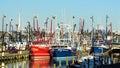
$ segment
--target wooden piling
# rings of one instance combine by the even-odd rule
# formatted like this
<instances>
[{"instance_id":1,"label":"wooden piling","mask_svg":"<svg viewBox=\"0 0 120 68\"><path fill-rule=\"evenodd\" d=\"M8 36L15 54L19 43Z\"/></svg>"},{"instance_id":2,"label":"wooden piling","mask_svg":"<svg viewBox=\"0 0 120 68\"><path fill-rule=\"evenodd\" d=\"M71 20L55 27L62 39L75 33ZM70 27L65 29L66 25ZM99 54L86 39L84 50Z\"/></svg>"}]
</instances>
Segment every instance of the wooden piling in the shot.
<instances>
[{"instance_id":1,"label":"wooden piling","mask_svg":"<svg viewBox=\"0 0 120 68\"><path fill-rule=\"evenodd\" d=\"M26 68L26 63L24 63L24 68Z\"/></svg>"},{"instance_id":2,"label":"wooden piling","mask_svg":"<svg viewBox=\"0 0 120 68\"><path fill-rule=\"evenodd\" d=\"M90 61L88 57L88 59L88 68L89 68L89 65Z\"/></svg>"},{"instance_id":3,"label":"wooden piling","mask_svg":"<svg viewBox=\"0 0 120 68\"><path fill-rule=\"evenodd\" d=\"M95 57L93 58L94 60L93 64L94 62L94 68L95 68Z\"/></svg>"},{"instance_id":4,"label":"wooden piling","mask_svg":"<svg viewBox=\"0 0 120 68\"><path fill-rule=\"evenodd\" d=\"M103 59L104 58L100 57L101 67L103 64Z\"/></svg>"},{"instance_id":5,"label":"wooden piling","mask_svg":"<svg viewBox=\"0 0 120 68\"><path fill-rule=\"evenodd\" d=\"M72 64L74 64L74 56L72 56Z\"/></svg>"},{"instance_id":6,"label":"wooden piling","mask_svg":"<svg viewBox=\"0 0 120 68\"><path fill-rule=\"evenodd\" d=\"M106 55L104 60L105 64L107 64L107 57Z\"/></svg>"},{"instance_id":7,"label":"wooden piling","mask_svg":"<svg viewBox=\"0 0 120 68\"><path fill-rule=\"evenodd\" d=\"M14 63L12 63L12 68L14 68Z\"/></svg>"},{"instance_id":8,"label":"wooden piling","mask_svg":"<svg viewBox=\"0 0 120 68\"><path fill-rule=\"evenodd\" d=\"M1 67L1 68L5 68L5 63L2 62Z\"/></svg>"},{"instance_id":9,"label":"wooden piling","mask_svg":"<svg viewBox=\"0 0 120 68\"><path fill-rule=\"evenodd\" d=\"M111 59L113 64L113 54L111 54Z\"/></svg>"},{"instance_id":10,"label":"wooden piling","mask_svg":"<svg viewBox=\"0 0 120 68\"><path fill-rule=\"evenodd\" d=\"M68 66L68 55L66 58L66 66Z\"/></svg>"},{"instance_id":11,"label":"wooden piling","mask_svg":"<svg viewBox=\"0 0 120 68\"><path fill-rule=\"evenodd\" d=\"M56 64L54 64L54 68L56 68Z\"/></svg>"},{"instance_id":12,"label":"wooden piling","mask_svg":"<svg viewBox=\"0 0 120 68\"><path fill-rule=\"evenodd\" d=\"M2 54L3 57L5 55L3 51Z\"/></svg>"},{"instance_id":13,"label":"wooden piling","mask_svg":"<svg viewBox=\"0 0 120 68\"><path fill-rule=\"evenodd\" d=\"M59 60L59 68L61 68L61 60Z\"/></svg>"}]
</instances>

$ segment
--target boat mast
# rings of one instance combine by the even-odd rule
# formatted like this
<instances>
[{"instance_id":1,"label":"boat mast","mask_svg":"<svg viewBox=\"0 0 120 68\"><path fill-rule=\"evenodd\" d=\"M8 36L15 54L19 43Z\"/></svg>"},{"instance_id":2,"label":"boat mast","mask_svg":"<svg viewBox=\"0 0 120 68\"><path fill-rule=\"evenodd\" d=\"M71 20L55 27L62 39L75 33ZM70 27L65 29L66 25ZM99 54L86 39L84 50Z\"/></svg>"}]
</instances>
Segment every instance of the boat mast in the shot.
<instances>
[{"instance_id":1,"label":"boat mast","mask_svg":"<svg viewBox=\"0 0 120 68\"><path fill-rule=\"evenodd\" d=\"M2 47L4 43L4 18L6 18L5 14L4 16L3 14L2 21L2 37L3 35L2 40Z\"/></svg>"},{"instance_id":2,"label":"boat mast","mask_svg":"<svg viewBox=\"0 0 120 68\"><path fill-rule=\"evenodd\" d=\"M50 44L52 44L52 21L51 19L50 26Z\"/></svg>"},{"instance_id":3,"label":"boat mast","mask_svg":"<svg viewBox=\"0 0 120 68\"><path fill-rule=\"evenodd\" d=\"M44 25L45 35L45 41L47 38L47 26L49 17L48 19L48 16L45 22L44 21Z\"/></svg>"},{"instance_id":4,"label":"boat mast","mask_svg":"<svg viewBox=\"0 0 120 68\"><path fill-rule=\"evenodd\" d=\"M30 42L30 22L28 20L27 24L28 22L28 30L29 28L28 35L28 42Z\"/></svg>"},{"instance_id":5,"label":"boat mast","mask_svg":"<svg viewBox=\"0 0 120 68\"><path fill-rule=\"evenodd\" d=\"M94 21L93 16L89 18L92 20L92 27L91 36L92 46L94 46L93 38L94 36L93 37L94 33L94 29L93 25Z\"/></svg>"},{"instance_id":6,"label":"boat mast","mask_svg":"<svg viewBox=\"0 0 120 68\"><path fill-rule=\"evenodd\" d=\"M108 15L106 15L106 41L107 39L107 32L108 26L107 28L108 22Z\"/></svg>"},{"instance_id":7,"label":"boat mast","mask_svg":"<svg viewBox=\"0 0 120 68\"><path fill-rule=\"evenodd\" d=\"M18 26L19 38L19 42L22 42L22 34L20 24L21 24L20 21L20 12L18 15Z\"/></svg>"},{"instance_id":8,"label":"boat mast","mask_svg":"<svg viewBox=\"0 0 120 68\"><path fill-rule=\"evenodd\" d=\"M11 30L11 34L14 38L13 33L13 24L11 24L12 32ZM12 38L12 40L13 40L13 39Z\"/></svg>"},{"instance_id":9,"label":"boat mast","mask_svg":"<svg viewBox=\"0 0 120 68\"><path fill-rule=\"evenodd\" d=\"M72 39L74 45L74 19L75 17L73 15L72 20L72 24L73 22L72 28L73 32L72 30L72 37L73 41Z\"/></svg>"},{"instance_id":10,"label":"boat mast","mask_svg":"<svg viewBox=\"0 0 120 68\"><path fill-rule=\"evenodd\" d=\"M10 33L13 37L12 33L12 29L11 31L12 26L11 21L12 23L13 19L10 19L9 30ZM10 37L9 40L10 42Z\"/></svg>"},{"instance_id":11,"label":"boat mast","mask_svg":"<svg viewBox=\"0 0 120 68\"><path fill-rule=\"evenodd\" d=\"M21 28L20 27L21 22L20 24L20 12L18 15L18 29L19 33Z\"/></svg>"},{"instance_id":12,"label":"boat mast","mask_svg":"<svg viewBox=\"0 0 120 68\"><path fill-rule=\"evenodd\" d=\"M17 42L17 37L18 37L17 33L18 29L18 24L16 24L16 40Z\"/></svg>"},{"instance_id":13,"label":"boat mast","mask_svg":"<svg viewBox=\"0 0 120 68\"><path fill-rule=\"evenodd\" d=\"M39 27L37 26L39 26L38 23L38 16L36 16L36 26L37 36L40 37Z\"/></svg>"},{"instance_id":14,"label":"boat mast","mask_svg":"<svg viewBox=\"0 0 120 68\"><path fill-rule=\"evenodd\" d=\"M112 42L112 21L110 24L110 46Z\"/></svg>"},{"instance_id":15,"label":"boat mast","mask_svg":"<svg viewBox=\"0 0 120 68\"><path fill-rule=\"evenodd\" d=\"M35 20L36 16L34 16L33 19L33 32L35 29Z\"/></svg>"},{"instance_id":16,"label":"boat mast","mask_svg":"<svg viewBox=\"0 0 120 68\"><path fill-rule=\"evenodd\" d=\"M36 22L37 29L36 27L37 31L39 31L38 24L38 16Z\"/></svg>"},{"instance_id":17,"label":"boat mast","mask_svg":"<svg viewBox=\"0 0 120 68\"><path fill-rule=\"evenodd\" d=\"M7 28L8 24L6 24L6 31L7 33Z\"/></svg>"}]
</instances>

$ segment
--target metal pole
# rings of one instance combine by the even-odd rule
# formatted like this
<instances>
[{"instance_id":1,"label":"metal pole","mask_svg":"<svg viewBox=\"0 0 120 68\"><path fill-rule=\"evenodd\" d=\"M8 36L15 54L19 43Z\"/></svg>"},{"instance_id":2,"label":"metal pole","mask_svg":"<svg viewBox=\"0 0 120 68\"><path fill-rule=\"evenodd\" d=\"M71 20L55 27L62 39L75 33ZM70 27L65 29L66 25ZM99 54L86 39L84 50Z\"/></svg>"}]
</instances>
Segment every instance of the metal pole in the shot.
<instances>
[{"instance_id":1,"label":"metal pole","mask_svg":"<svg viewBox=\"0 0 120 68\"><path fill-rule=\"evenodd\" d=\"M74 18L76 17L73 16L72 20L73 26L72 24L73 30L72 28L74 34Z\"/></svg>"},{"instance_id":2,"label":"metal pole","mask_svg":"<svg viewBox=\"0 0 120 68\"><path fill-rule=\"evenodd\" d=\"M110 46L112 42L112 21L110 24Z\"/></svg>"},{"instance_id":3,"label":"metal pole","mask_svg":"<svg viewBox=\"0 0 120 68\"><path fill-rule=\"evenodd\" d=\"M6 24L6 31L7 33L7 28L8 24Z\"/></svg>"},{"instance_id":4,"label":"metal pole","mask_svg":"<svg viewBox=\"0 0 120 68\"><path fill-rule=\"evenodd\" d=\"M13 25L11 25L12 29L12 30L11 33L12 31L12 36L14 36L13 33ZM13 39L12 38L12 40L13 40Z\"/></svg>"},{"instance_id":5,"label":"metal pole","mask_svg":"<svg viewBox=\"0 0 120 68\"><path fill-rule=\"evenodd\" d=\"M11 25L12 27L11 23L13 19L10 19L9 27L9 31L11 35ZM9 40L10 42L10 38L9 36Z\"/></svg>"},{"instance_id":6,"label":"metal pole","mask_svg":"<svg viewBox=\"0 0 120 68\"><path fill-rule=\"evenodd\" d=\"M34 16L33 21L33 28L35 31L35 20L37 17L38 16Z\"/></svg>"},{"instance_id":7,"label":"metal pole","mask_svg":"<svg viewBox=\"0 0 120 68\"><path fill-rule=\"evenodd\" d=\"M73 30L72 28L73 32L72 35L73 41L72 39L74 45L74 18L76 17L73 16L72 20L73 26L72 24Z\"/></svg>"},{"instance_id":8,"label":"metal pole","mask_svg":"<svg viewBox=\"0 0 120 68\"><path fill-rule=\"evenodd\" d=\"M12 25L11 23L13 19L10 19L9 30L10 34L11 33L11 29Z\"/></svg>"},{"instance_id":9,"label":"metal pole","mask_svg":"<svg viewBox=\"0 0 120 68\"><path fill-rule=\"evenodd\" d=\"M28 27L29 29L28 40L30 43L30 22L28 20Z\"/></svg>"},{"instance_id":10,"label":"metal pole","mask_svg":"<svg viewBox=\"0 0 120 68\"><path fill-rule=\"evenodd\" d=\"M108 19L108 15L106 15L106 41L107 39L107 31Z\"/></svg>"},{"instance_id":11,"label":"metal pole","mask_svg":"<svg viewBox=\"0 0 120 68\"><path fill-rule=\"evenodd\" d=\"M7 17L3 15L2 20L2 45L3 47L4 39L4 18L5 18Z\"/></svg>"},{"instance_id":12,"label":"metal pole","mask_svg":"<svg viewBox=\"0 0 120 68\"><path fill-rule=\"evenodd\" d=\"M18 24L16 24L16 40L17 42L17 38L18 34L17 36L18 30Z\"/></svg>"},{"instance_id":13,"label":"metal pole","mask_svg":"<svg viewBox=\"0 0 120 68\"><path fill-rule=\"evenodd\" d=\"M94 23L93 16L89 18L92 19L92 27L91 38L92 44L93 42L92 38L95 36L93 36L94 32L93 23ZM94 45L94 44L93 43L93 45Z\"/></svg>"}]
</instances>

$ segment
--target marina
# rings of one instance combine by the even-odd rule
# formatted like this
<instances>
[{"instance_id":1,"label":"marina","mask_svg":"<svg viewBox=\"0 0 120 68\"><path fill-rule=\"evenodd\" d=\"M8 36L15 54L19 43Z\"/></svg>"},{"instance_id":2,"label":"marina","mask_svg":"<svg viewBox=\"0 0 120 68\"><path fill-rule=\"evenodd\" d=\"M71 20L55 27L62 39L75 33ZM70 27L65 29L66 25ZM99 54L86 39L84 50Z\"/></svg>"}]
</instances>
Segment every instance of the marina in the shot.
<instances>
[{"instance_id":1,"label":"marina","mask_svg":"<svg viewBox=\"0 0 120 68\"><path fill-rule=\"evenodd\" d=\"M52 25L53 21L51 20L49 25L50 25L49 31L47 25L49 24L45 23L44 25L45 25L43 29L39 30L39 24L38 26L39 21L38 20L38 16L34 16L34 24L36 24L33 29L31 29L32 27L29 21L26 29L25 27L26 31L17 30L19 29L18 24L16 31L4 31L3 29L1 36L0 56L1 65L0 66L3 68L94 68L101 67L101 68L107 65L112 65L116 64L120 62L120 43L118 42L119 38L119 35L112 32L112 23L110 23L109 30L110 28L110 32L108 34L104 33L104 31L98 27L97 25L98 29L94 29L94 31L88 32L83 31L84 29L84 21L82 18L80 23L82 27L78 32L79 33L74 32L75 28L75 26L72 27L71 25L63 23L58 23L54 32L53 31ZM21 62L21 64L20 65L17 63ZM73 19L74 21L74 16Z\"/></svg>"},{"instance_id":2,"label":"marina","mask_svg":"<svg viewBox=\"0 0 120 68\"><path fill-rule=\"evenodd\" d=\"M106 1L98 0L98 2L94 0L90 1L83 1L85 0L75 1L71 0L69 1L57 0L43 1L45 0L35 1L28 1L24 0L16 1L15 0L11 1L8 0L4 1L4 0L0 2L0 56L0 68L120 68L120 30L119 25L120 27L119 21L120 15L119 13L120 11L118 6L120 2L118 1Z\"/></svg>"}]
</instances>

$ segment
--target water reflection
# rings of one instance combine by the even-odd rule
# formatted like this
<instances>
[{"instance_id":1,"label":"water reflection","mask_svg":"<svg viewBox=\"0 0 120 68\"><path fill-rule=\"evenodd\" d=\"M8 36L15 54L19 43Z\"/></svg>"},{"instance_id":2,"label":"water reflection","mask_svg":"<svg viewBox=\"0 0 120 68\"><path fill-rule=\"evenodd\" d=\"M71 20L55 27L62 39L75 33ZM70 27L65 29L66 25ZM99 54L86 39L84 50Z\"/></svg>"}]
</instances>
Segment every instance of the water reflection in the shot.
<instances>
[{"instance_id":1,"label":"water reflection","mask_svg":"<svg viewBox=\"0 0 120 68\"><path fill-rule=\"evenodd\" d=\"M50 60L48 59L38 59L40 60L36 59L38 60L30 60L30 66L28 67L33 68L50 68Z\"/></svg>"},{"instance_id":2,"label":"water reflection","mask_svg":"<svg viewBox=\"0 0 120 68\"><path fill-rule=\"evenodd\" d=\"M53 60L52 58L51 64L51 68L55 68L54 67L55 64L55 67L60 68L58 67L62 68L66 68L69 64L72 64L72 60L69 60L67 64L67 61L63 60L58 60L60 61L56 60Z\"/></svg>"},{"instance_id":3,"label":"water reflection","mask_svg":"<svg viewBox=\"0 0 120 68\"><path fill-rule=\"evenodd\" d=\"M16 60L7 60L3 62L0 62L1 66L0 64L1 67L0 68L29 68L29 59L20 59Z\"/></svg>"},{"instance_id":4,"label":"water reflection","mask_svg":"<svg viewBox=\"0 0 120 68\"><path fill-rule=\"evenodd\" d=\"M63 61L59 59L60 60L57 60L53 59L55 60L51 59L52 60L48 59L41 59L37 60L39 59L35 60L29 60L29 57L28 59L24 59L12 60L5 60L4 62L0 62L0 68L54 68L54 66L57 68L60 66L62 67L60 68L66 68L67 66L67 65L66 61ZM96 61L95 65L101 65L102 62L103 66L105 64L112 64L112 60L113 62L114 60L115 59L111 60L111 58L109 57L104 58L106 57L98 59L97 58ZM89 68L93 68L94 66L94 62L93 61L95 60L92 59L90 60L89 61L90 61L89 64ZM86 58L86 61L83 62L85 66L85 68L88 68L88 61ZM71 64L72 64L72 60L70 61L68 61L68 65ZM101 62L97 61L97 60L101 60L99 59L103 60ZM119 58L118 59L119 61ZM99 63L101 64L98 64Z\"/></svg>"}]
</instances>

